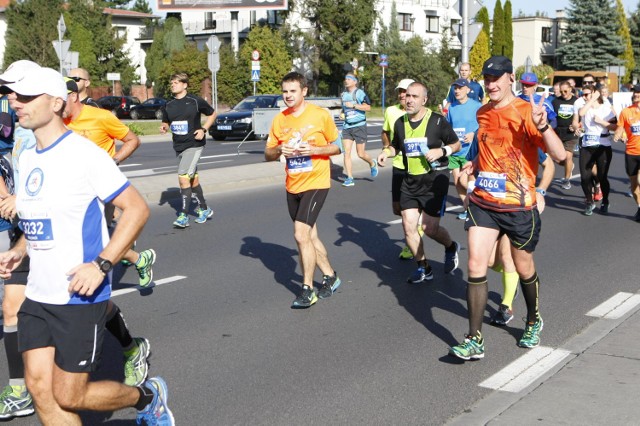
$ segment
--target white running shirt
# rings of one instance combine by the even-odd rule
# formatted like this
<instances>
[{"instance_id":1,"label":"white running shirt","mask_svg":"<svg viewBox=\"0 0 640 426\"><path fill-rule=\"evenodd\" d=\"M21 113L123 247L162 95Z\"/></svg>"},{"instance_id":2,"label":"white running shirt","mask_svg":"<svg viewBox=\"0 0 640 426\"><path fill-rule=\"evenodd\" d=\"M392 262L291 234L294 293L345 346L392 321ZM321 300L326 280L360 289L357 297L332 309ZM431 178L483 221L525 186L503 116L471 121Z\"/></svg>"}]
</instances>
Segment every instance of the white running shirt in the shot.
<instances>
[{"instance_id":1,"label":"white running shirt","mask_svg":"<svg viewBox=\"0 0 640 426\"><path fill-rule=\"evenodd\" d=\"M109 239L103 212L104 208L103 202L111 201L130 184L106 152L87 139L68 131L45 150L33 149L25 150L20 157L20 183L17 188L17 208L21 226L27 239L27 248L31 261L26 293L26 297L37 302L60 305L98 303L109 299L111 290L111 274L107 275L101 285L90 298L68 293L68 287L71 279L66 273L79 264L93 261L108 243Z\"/></svg>"}]
</instances>

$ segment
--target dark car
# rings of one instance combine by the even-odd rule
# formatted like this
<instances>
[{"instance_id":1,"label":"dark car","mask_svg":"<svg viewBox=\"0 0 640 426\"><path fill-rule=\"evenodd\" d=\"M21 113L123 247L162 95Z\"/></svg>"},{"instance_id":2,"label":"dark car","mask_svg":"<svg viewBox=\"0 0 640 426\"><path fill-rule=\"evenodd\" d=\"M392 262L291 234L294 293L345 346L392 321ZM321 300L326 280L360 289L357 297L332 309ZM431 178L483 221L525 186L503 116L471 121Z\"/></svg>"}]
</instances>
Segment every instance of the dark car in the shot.
<instances>
[{"instance_id":1,"label":"dark car","mask_svg":"<svg viewBox=\"0 0 640 426\"><path fill-rule=\"evenodd\" d=\"M101 108L106 109L112 112L116 117L121 118L128 118L130 114L131 107L135 105L140 105L140 101L137 97L129 96L105 96L100 98L96 102Z\"/></svg>"},{"instance_id":2,"label":"dark car","mask_svg":"<svg viewBox=\"0 0 640 426\"><path fill-rule=\"evenodd\" d=\"M259 95L255 96L248 96L230 110L219 114L214 123L209 130L211 137L216 140L224 140L228 137L234 137L245 138L252 130L253 108L278 108L278 100L282 99L281 95ZM265 138L269 135L255 135L259 138Z\"/></svg>"},{"instance_id":3,"label":"dark car","mask_svg":"<svg viewBox=\"0 0 640 426\"><path fill-rule=\"evenodd\" d=\"M167 104L167 100L160 98L151 98L146 100L139 105L133 105L130 110L130 118L133 120L148 118L152 119L154 118L160 120L162 119L162 108Z\"/></svg>"}]
</instances>

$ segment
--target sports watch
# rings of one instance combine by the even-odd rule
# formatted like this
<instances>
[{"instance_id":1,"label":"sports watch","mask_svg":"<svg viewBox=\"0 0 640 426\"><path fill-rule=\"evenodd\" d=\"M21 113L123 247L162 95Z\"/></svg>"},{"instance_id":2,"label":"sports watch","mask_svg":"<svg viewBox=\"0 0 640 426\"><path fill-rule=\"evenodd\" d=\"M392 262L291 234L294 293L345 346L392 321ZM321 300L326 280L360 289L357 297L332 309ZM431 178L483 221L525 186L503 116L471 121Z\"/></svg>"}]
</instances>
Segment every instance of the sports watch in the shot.
<instances>
[{"instance_id":1,"label":"sports watch","mask_svg":"<svg viewBox=\"0 0 640 426\"><path fill-rule=\"evenodd\" d=\"M113 268L113 266L112 262L99 256L94 260L94 262L99 270L105 274L109 273Z\"/></svg>"}]
</instances>

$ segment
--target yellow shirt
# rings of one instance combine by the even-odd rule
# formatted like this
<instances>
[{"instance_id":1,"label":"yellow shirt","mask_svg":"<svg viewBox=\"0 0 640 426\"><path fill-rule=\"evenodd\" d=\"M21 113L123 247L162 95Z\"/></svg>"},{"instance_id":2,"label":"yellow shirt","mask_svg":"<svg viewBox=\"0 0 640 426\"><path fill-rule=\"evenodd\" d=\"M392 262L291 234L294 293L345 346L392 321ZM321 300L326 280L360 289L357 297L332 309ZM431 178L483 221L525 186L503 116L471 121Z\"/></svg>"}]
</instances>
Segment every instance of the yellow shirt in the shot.
<instances>
[{"instance_id":1,"label":"yellow shirt","mask_svg":"<svg viewBox=\"0 0 640 426\"><path fill-rule=\"evenodd\" d=\"M394 134L394 125L397 119L403 116L407 112L399 106L401 105L399 104L386 108L384 116L384 121L382 130L385 132L389 132L389 140L392 141ZM393 167L400 169L404 169L404 165L402 155L396 155L393 159Z\"/></svg>"},{"instance_id":2,"label":"yellow shirt","mask_svg":"<svg viewBox=\"0 0 640 426\"><path fill-rule=\"evenodd\" d=\"M76 119L72 121L65 119L65 123L67 127L76 133L90 140L103 149L112 157L115 155L115 139L122 140L131 129L125 125L110 112L103 109L85 105Z\"/></svg>"}]
</instances>

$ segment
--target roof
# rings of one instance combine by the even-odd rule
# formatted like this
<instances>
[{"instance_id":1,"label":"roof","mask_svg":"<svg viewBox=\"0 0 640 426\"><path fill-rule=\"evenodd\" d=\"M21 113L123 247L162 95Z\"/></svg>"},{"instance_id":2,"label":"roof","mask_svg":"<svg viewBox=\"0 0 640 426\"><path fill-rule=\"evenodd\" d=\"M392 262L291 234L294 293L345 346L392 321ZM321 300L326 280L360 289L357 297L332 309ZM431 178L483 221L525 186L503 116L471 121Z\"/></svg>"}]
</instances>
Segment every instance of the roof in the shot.
<instances>
[{"instance_id":1,"label":"roof","mask_svg":"<svg viewBox=\"0 0 640 426\"><path fill-rule=\"evenodd\" d=\"M150 14L134 11L122 9L110 8L104 8L103 11L106 14L118 17L131 18L147 19L160 18L160 16L156 15ZM0 0L0 5L3 0Z\"/></svg>"}]
</instances>

